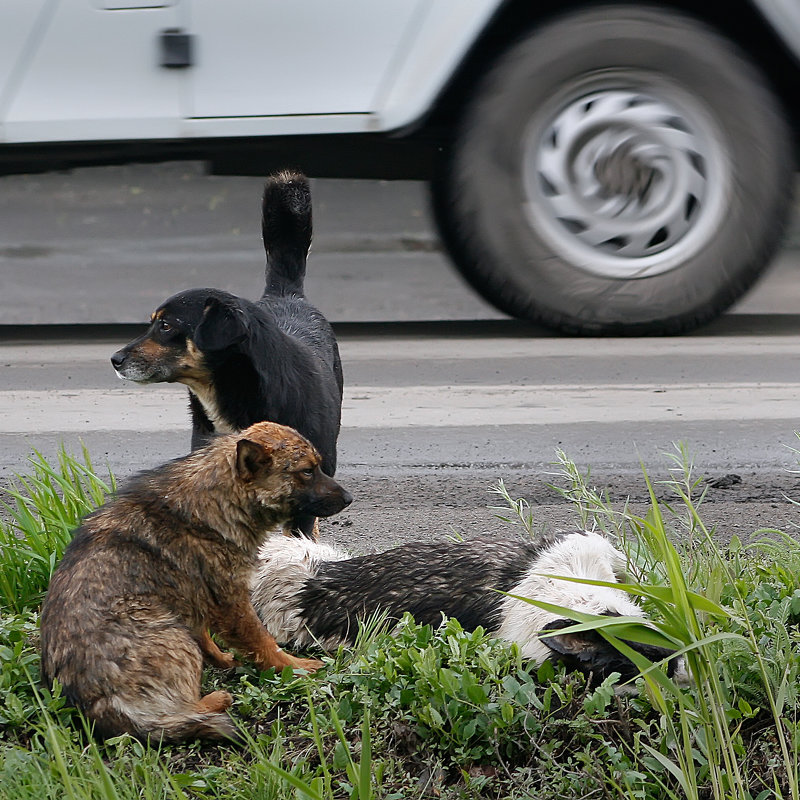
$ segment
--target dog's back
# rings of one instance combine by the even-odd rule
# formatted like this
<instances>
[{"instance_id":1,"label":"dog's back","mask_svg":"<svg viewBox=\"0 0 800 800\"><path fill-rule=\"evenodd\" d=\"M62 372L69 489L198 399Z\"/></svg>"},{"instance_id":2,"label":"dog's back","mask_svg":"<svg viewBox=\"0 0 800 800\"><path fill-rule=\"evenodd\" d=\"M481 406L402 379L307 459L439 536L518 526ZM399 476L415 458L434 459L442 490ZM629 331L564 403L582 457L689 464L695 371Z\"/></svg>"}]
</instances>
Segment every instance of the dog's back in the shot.
<instances>
[{"instance_id":1,"label":"dog's back","mask_svg":"<svg viewBox=\"0 0 800 800\"><path fill-rule=\"evenodd\" d=\"M399 619L408 610L420 624L439 625L443 615L456 617L467 630L480 626L492 630L500 624L502 595L493 590L508 590L521 581L542 546L520 538L479 537L457 544L452 542L414 543L399 546L387 552L353 558L318 543L275 538L265 543L260 554L260 564L252 595L254 606L262 621L276 631L276 639L301 647L318 641L325 646L334 647L342 643L353 643L361 620L383 611L392 619Z\"/></svg>"}]
</instances>

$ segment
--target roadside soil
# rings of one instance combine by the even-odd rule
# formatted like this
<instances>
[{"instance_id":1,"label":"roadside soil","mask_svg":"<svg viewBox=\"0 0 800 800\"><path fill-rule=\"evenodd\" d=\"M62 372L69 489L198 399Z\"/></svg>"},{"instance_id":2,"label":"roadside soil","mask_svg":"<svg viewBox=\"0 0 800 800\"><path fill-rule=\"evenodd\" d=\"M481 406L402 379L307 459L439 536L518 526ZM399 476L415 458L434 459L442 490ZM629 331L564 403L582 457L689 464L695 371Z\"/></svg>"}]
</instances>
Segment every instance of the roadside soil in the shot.
<instances>
[{"instance_id":1,"label":"roadside soil","mask_svg":"<svg viewBox=\"0 0 800 800\"><path fill-rule=\"evenodd\" d=\"M506 515L504 500L490 491L501 476L512 498L524 498L530 505L535 529L544 532L580 527L580 517L574 506L549 486L557 480L549 475L472 473L468 474L455 471L416 475L403 474L378 476L342 471L336 476L355 497L353 504L337 516L320 522L322 539L357 554L380 551L404 542L430 540L455 535L467 537L487 533L501 535L512 530L510 525L497 517ZM734 535L746 542L759 538L759 530L775 528L800 538L800 507L791 501L800 501L800 476L787 472L772 474L742 472L710 476L697 487L695 499L705 492L700 508L701 519L722 546ZM595 489L607 493L613 508L621 512L627 501L634 513L645 513L649 504L644 475L608 476L592 473L590 483ZM660 482L669 476L651 476L659 500L669 503L679 510L681 505L671 490Z\"/></svg>"},{"instance_id":2,"label":"roadside soil","mask_svg":"<svg viewBox=\"0 0 800 800\"><path fill-rule=\"evenodd\" d=\"M511 515L504 500L492 490L502 479L512 499L524 499L529 504L535 531L543 533L580 528L581 520L575 506L560 495L552 485L564 486L562 479L542 471L512 470L500 466L495 470L421 469L417 472L397 471L372 472L343 468L337 472L337 479L354 495L353 505L334 517L320 521L321 540L357 555L382 551L405 542L438 540L447 537L469 537L484 534L501 535L513 533L514 528L499 517ZM694 491L695 502L705 492L699 508L702 521L722 546L734 535L745 542L758 539L763 529L778 529L799 539L800 535L800 474L743 471L704 477ZM620 513L627 505L634 514L646 514L649 503L644 474L613 475L592 471L588 484L607 497L612 507ZM665 482L669 474L649 474L660 502L682 512L682 504ZM0 480L0 500L4 489L9 480ZM8 512L0 506L0 518L8 519Z\"/></svg>"}]
</instances>

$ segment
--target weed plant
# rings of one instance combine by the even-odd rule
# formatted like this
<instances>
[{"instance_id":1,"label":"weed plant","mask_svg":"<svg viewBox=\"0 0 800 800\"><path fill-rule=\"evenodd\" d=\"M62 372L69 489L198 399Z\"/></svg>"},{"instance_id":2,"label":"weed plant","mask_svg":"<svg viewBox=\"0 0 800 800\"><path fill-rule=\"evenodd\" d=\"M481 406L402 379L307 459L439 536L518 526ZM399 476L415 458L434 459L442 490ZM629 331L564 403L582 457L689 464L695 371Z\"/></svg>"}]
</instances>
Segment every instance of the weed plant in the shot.
<instances>
[{"instance_id":1,"label":"weed plant","mask_svg":"<svg viewBox=\"0 0 800 800\"><path fill-rule=\"evenodd\" d=\"M623 588L640 598L653 620L596 618L569 612L578 628L594 628L640 664L639 693L623 695L616 676L597 686L550 663L533 670L514 647L445 619L440 627L419 626L408 616L391 631L380 617L364 626L355 647L321 655L326 667L312 677L240 667L229 673L208 669L205 689L225 687L235 695L234 712L249 742L244 748L198 743L166 747L122 737L98 744L83 720L58 693L40 686L37 642L38 608L50 576L78 519L102 502L115 483L97 476L85 451L79 461L62 452L53 466L37 453L31 475L19 477L6 494L0 536L0 798L93 800L171 798L257 799L312 798L597 798L798 799L798 624L800 620L800 544L780 531L761 531L747 546L735 538L723 549L702 521L703 484L680 447L671 458L671 478L656 487L643 475L651 502L639 515L626 504L617 509L563 453L558 453L552 488L575 507L577 526L600 529L627 550L630 576ZM694 684L682 689L624 643L637 640L668 644L684 653ZM505 504L497 535L537 536L544 525L527 502L510 497L502 482L494 489Z\"/></svg>"}]
</instances>

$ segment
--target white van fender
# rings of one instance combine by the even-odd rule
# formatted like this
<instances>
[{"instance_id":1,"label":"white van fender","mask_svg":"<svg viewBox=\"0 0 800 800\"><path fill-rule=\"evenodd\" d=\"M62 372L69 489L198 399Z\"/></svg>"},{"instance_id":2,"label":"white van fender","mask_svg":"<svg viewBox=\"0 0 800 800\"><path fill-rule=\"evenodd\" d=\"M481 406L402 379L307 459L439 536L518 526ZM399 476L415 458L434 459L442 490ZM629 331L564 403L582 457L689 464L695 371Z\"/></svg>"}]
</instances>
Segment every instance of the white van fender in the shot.
<instances>
[{"instance_id":1,"label":"white van fender","mask_svg":"<svg viewBox=\"0 0 800 800\"><path fill-rule=\"evenodd\" d=\"M775 33L783 42L796 58L800 61L800 4L795 0L750 0L760 14L769 24Z\"/></svg>"},{"instance_id":2,"label":"white van fender","mask_svg":"<svg viewBox=\"0 0 800 800\"><path fill-rule=\"evenodd\" d=\"M410 45L407 51L399 50L395 69L391 70L379 91L374 105L375 115L371 122L371 129L377 131L390 131L411 125L429 110L444 87L504 0L434 0L420 10L414 25L409 26L407 41Z\"/></svg>"}]
</instances>

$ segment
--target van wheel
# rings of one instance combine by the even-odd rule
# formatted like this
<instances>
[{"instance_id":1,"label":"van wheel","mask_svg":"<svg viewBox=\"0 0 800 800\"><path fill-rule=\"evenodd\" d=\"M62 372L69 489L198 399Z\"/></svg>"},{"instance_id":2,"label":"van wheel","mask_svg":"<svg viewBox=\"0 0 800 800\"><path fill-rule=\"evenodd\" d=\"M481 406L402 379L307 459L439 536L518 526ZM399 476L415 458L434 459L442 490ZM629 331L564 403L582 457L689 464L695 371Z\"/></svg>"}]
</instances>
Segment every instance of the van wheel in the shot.
<instances>
[{"instance_id":1,"label":"van wheel","mask_svg":"<svg viewBox=\"0 0 800 800\"><path fill-rule=\"evenodd\" d=\"M462 275L482 295L505 313L568 332L583 334L660 334L685 332L719 315L744 293L769 264L785 228L791 205L793 166L789 129L776 99L755 69L733 44L699 22L675 13L631 6L610 6L564 16L532 32L497 60L466 109L432 188L434 216L445 243Z\"/></svg>"}]
</instances>

